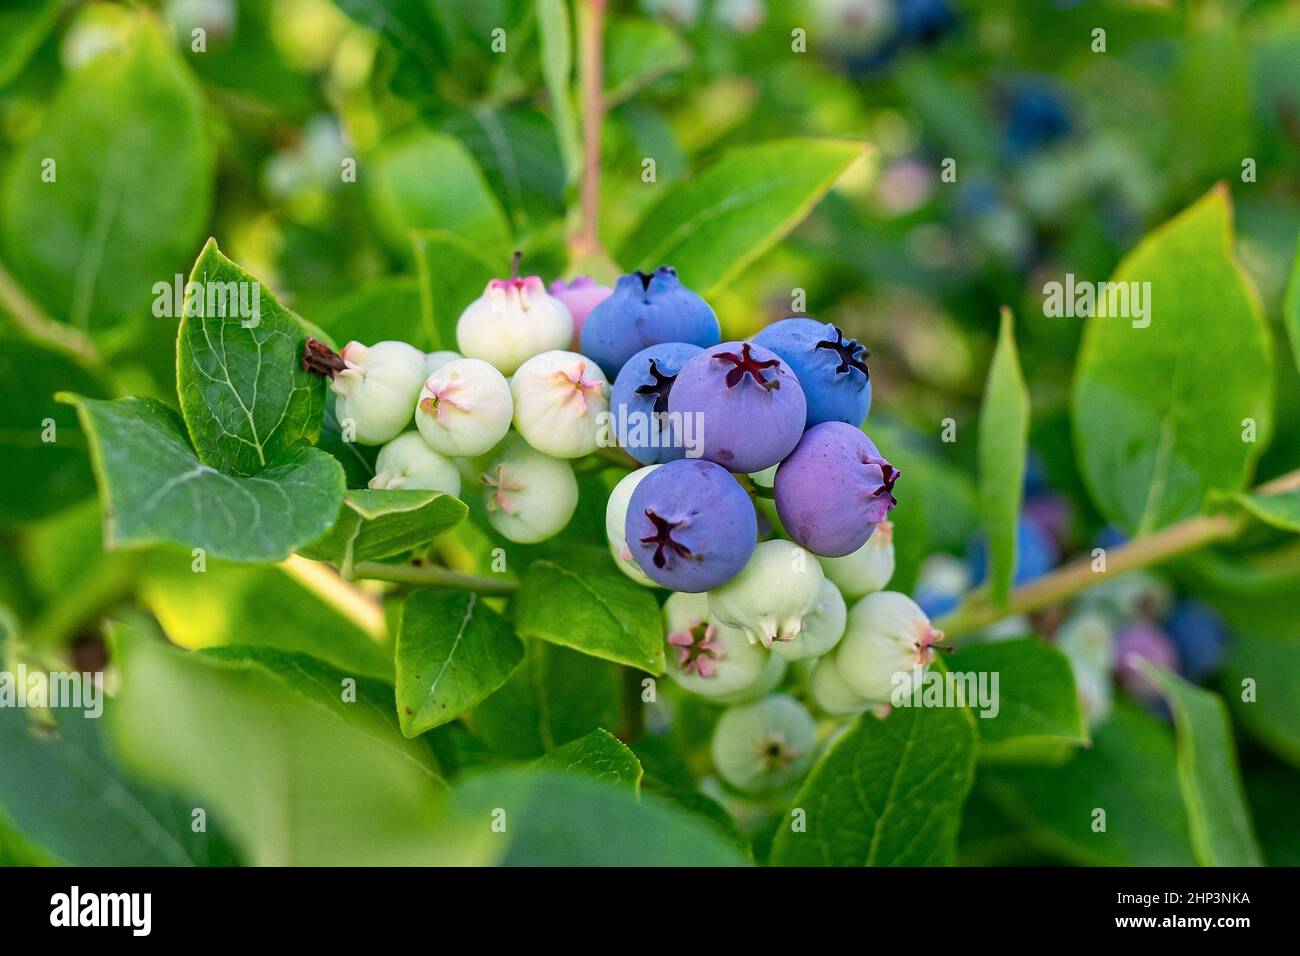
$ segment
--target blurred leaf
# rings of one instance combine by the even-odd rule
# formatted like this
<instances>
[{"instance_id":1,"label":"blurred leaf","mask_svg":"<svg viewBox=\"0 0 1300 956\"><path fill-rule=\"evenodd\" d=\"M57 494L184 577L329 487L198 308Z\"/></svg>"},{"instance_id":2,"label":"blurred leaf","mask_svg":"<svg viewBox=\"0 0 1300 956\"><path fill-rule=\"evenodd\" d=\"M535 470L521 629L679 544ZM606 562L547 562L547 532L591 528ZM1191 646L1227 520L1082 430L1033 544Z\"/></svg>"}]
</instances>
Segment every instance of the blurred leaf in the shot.
<instances>
[{"instance_id":1,"label":"blurred leaf","mask_svg":"<svg viewBox=\"0 0 1300 956\"><path fill-rule=\"evenodd\" d=\"M1111 281L1150 283L1148 326L1135 328L1126 317L1096 317L1087 319L1073 391L1075 435L1087 485L1102 514L1129 533L1145 533L1198 512L1208 489L1240 490L1263 445L1242 440L1243 419L1254 418L1262 441L1271 425L1271 345L1254 294L1231 255L1230 213L1227 190L1218 186L1197 203L1146 238L1120 265Z\"/></svg>"},{"instance_id":2,"label":"blurred leaf","mask_svg":"<svg viewBox=\"0 0 1300 956\"><path fill-rule=\"evenodd\" d=\"M1192 842L1199 862L1207 866L1257 866L1263 863L1255 837L1238 770L1236 753L1226 708L1217 695L1190 684L1140 657L1134 665L1160 692L1172 711L1177 732L1177 766L1179 783L1188 814Z\"/></svg>"},{"instance_id":3,"label":"blurred leaf","mask_svg":"<svg viewBox=\"0 0 1300 956\"><path fill-rule=\"evenodd\" d=\"M386 41L392 52L392 63L388 70L390 82L398 93L409 96L431 95L434 78L445 64L446 39L440 27L436 9L423 0L334 0L337 7L352 20L371 29Z\"/></svg>"},{"instance_id":4,"label":"blurred leaf","mask_svg":"<svg viewBox=\"0 0 1300 956\"><path fill-rule=\"evenodd\" d=\"M552 750L537 761L539 767L582 774L607 782L626 786L635 792L639 790L643 772L638 758L629 748L603 728L597 728L581 738Z\"/></svg>"},{"instance_id":5,"label":"blurred leaf","mask_svg":"<svg viewBox=\"0 0 1300 956\"><path fill-rule=\"evenodd\" d=\"M1254 768L1246 775L1245 784L1253 815L1256 821L1265 855L1270 866L1300 867L1300 829L1295 820L1294 808L1300 801L1300 777L1289 768L1272 766Z\"/></svg>"},{"instance_id":6,"label":"blurred leaf","mask_svg":"<svg viewBox=\"0 0 1300 956\"><path fill-rule=\"evenodd\" d=\"M569 182L575 181L581 169L581 145L571 97L571 83L573 68L573 45L567 0L538 0L537 10L542 56L542 71L551 108L556 137L560 145Z\"/></svg>"},{"instance_id":7,"label":"blurred leaf","mask_svg":"<svg viewBox=\"0 0 1300 956\"><path fill-rule=\"evenodd\" d=\"M356 563L389 557L424 545L463 520L467 512L465 504L454 496L428 490L377 490L362 489L347 491L337 520L326 536L299 551L306 557L335 563L347 576Z\"/></svg>"},{"instance_id":8,"label":"blurred leaf","mask_svg":"<svg viewBox=\"0 0 1300 956\"><path fill-rule=\"evenodd\" d=\"M452 720L473 708L503 685L523 658L523 647L506 620L472 592L422 590L414 593L405 601L397 641L397 710L403 734L412 737Z\"/></svg>"},{"instance_id":9,"label":"blurred leaf","mask_svg":"<svg viewBox=\"0 0 1300 956\"><path fill-rule=\"evenodd\" d=\"M652 269L661 264L673 265L687 285L707 297L730 280L801 222L847 168L867 151L865 143L844 140L788 139L735 148L702 172L685 181L672 185L658 202L651 206L623 245L618 258L626 268Z\"/></svg>"},{"instance_id":10,"label":"blurred leaf","mask_svg":"<svg viewBox=\"0 0 1300 956\"><path fill-rule=\"evenodd\" d=\"M4 245L20 280L54 317L83 329L100 328L119 319L147 314L155 284L182 270L199 239L211 205L214 153L205 119L201 90L151 16L143 11L136 16L126 48L107 50L65 78L38 132L14 155L5 181L2 200ZM51 159L56 179L46 182L43 176Z\"/></svg>"},{"instance_id":11,"label":"blurred leaf","mask_svg":"<svg viewBox=\"0 0 1300 956\"><path fill-rule=\"evenodd\" d=\"M473 711L472 722L486 744L500 754L516 757L537 757L603 726L616 726L620 713L620 671L614 664L543 641L525 641L525 660L506 683Z\"/></svg>"},{"instance_id":12,"label":"blurred leaf","mask_svg":"<svg viewBox=\"0 0 1300 956\"><path fill-rule=\"evenodd\" d=\"M660 22L621 16L608 22L605 39L605 101L611 107L626 100L658 78L686 67L690 60L690 48L673 30Z\"/></svg>"},{"instance_id":13,"label":"blurred leaf","mask_svg":"<svg viewBox=\"0 0 1300 956\"><path fill-rule=\"evenodd\" d=\"M566 171L562 149L551 120L539 110L520 105L495 107L477 103L452 115L441 124L440 129L454 135L473 155L490 187L509 216L522 245L536 241L530 226L563 229L563 221L555 218L563 214ZM530 266L527 271L534 273L541 271Z\"/></svg>"},{"instance_id":14,"label":"blurred leaf","mask_svg":"<svg viewBox=\"0 0 1300 956\"><path fill-rule=\"evenodd\" d=\"M1017 560L1017 527L1022 500L1030 410L1028 394L1020 367L1011 310L1004 307L1001 312L999 338L992 360L980 412L979 425L979 474L981 509L991 556L989 579L990 597L996 605L1005 607L1011 591Z\"/></svg>"},{"instance_id":15,"label":"blurred leaf","mask_svg":"<svg viewBox=\"0 0 1300 956\"><path fill-rule=\"evenodd\" d=\"M340 700L342 675L323 676L317 669L280 666L249 656L180 653L124 626L114 627L115 658L121 667L122 689L112 722L115 741L125 761L151 779L193 791L218 813L252 865L402 865L483 862L486 840L449 841L439 835L437 825L443 787L426 746L405 740L392 723L391 707L383 716L360 695L352 705Z\"/></svg>"},{"instance_id":16,"label":"blurred leaf","mask_svg":"<svg viewBox=\"0 0 1300 956\"><path fill-rule=\"evenodd\" d=\"M358 341L364 344L393 340L406 342L424 351L433 350L433 334L423 323L419 281L407 275L374 280L363 285L350 294L334 301L318 318L318 325L340 343Z\"/></svg>"},{"instance_id":17,"label":"blurred leaf","mask_svg":"<svg viewBox=\"0 0 1300 956\"><path fill-rule=\"evenodd\" d=\"M477 248L452 232L420 230L414 233L413 240L421 297L421 311L424 325L435 349L457 350L456 328L459 316L470 303L482 295L490 279L505 272L506 262L504 253L499 263L492 262Z\"/></svg>"},{"instance_id":18,"label":"blurred leaf","mask_svg":"<svg viewBox=\"0 0 1300 956\"><path fill-rule=\"evenodd\" d=\"M1027 840L1075 864L1115 866L1190 866L1195 864L1186 812L1177 786L1174 747L1167 726L1121 702L1109 720L1094 731L1093 747L1079 750L1067 764L1049 767L982 767L978 784L981 792L1023 826Z\"/></svg>"},{"instance_id":19,"label":"blurred leaf","mask_svg":"<svg viewBox=\"0 0 1300 956\"><path fill-rule=\"evenodd\" d=\"M948 672L997 675L996 715L982 717L979 701L968 699L979 740L980 759L1019 760L1041 758L1055 760L1062 756L1062 750L1089 743L1088 731L1080 708L1070 665L1060 652L1042 640L1033 637L965 646L945 662Z\"/></svg>"},{"instance_id":20,"label":"blurred leaf","mask_svg":"<svg viewBox=\"0 0 1300 956\"><path fill-rule=\"evenodd\" d=\"M1300 666L1300 624L1295 620L1294 589L1281 603L1292 625L1289 632L1258 618L1247 608L1244 616L1255 619L1241 622L1242 626L1234 627L1220 686L1236 721L1247 734L1294 767L1300 767Z\"/></svg>"},{"instance_id":21,"label":"blurred leaf","mask_svg":"<svg viewBox=\"0 0 1300 956\"><path fill-rule=\"evenodd\" d=\"M324 378L302 368L302 356L309 330L296 315L284 308L262 284L221 253L214 239L209 239L196 261L187 288L177 347L178 389L182 414L200 461L223 473L248 476L263 471L268 462L297 445L313 445L321 430L325 387ZM239 301L250 307L251 318L237 307Z\"/></svg>"},{"instance_id":22,"label":"blurred leaf","mask_svg":"<svg viewBox=\"0 0 1300 956\"><path fill-rule=\"evenodd\" d=\"M650 591L632 581L614 567L606 554L575 548L557 560L541 559L533 561L526 570L514 603L515 624L520 636L537 638L576 649L584 653L658 674L664 672L663 635L658 605Z\"/></svg>"},{"instance_id":23,"label":"blurred leaf","mask_svg":"<svg viewBox=\"0 0 1300 956\"><path fill-rule=\"evenodd\" d=\"M435 229L453 233L467 244L491 254L498 250L504 263L511 241L507 221L472 157L454 137L418 128L384 142L369 160L370 174L364 178L367 198L378 228L392 249L405 256L410 254L412 229Z\"/></svg>"},{"instance_id":24,"label":"blurred leaf","mask_svg":"<svg viewBox=\"0 0 1300 956\"><path fill-rule=\"evenodd\" d=\"M844 866L947 865L954 862L962 806L974 776L975 732L969 712L959 708L896 708L884 721L866 713L834 743L809 774L795 797L773 844L771 863L782 866ZM806 811L806 832L791 829L795 810Z\"/></svg>"},{"instance_id":25,"label":"blurred leaf","mask_svg":"<svg viewBox=\"0 0 1300 956\"><path fill-rule=\"evenodd\" d=\"M1209 500L1235 505L1260 522L1283 531L1300 532L1300 489L1269 495L1244 492L1225 494L1211 492Z\"/></svg>"},{"instance_id":26,"label":"blurred leaf","mask_svg":"<svg viewBox=\"0 0 1300 956\"><path fill-rule=\"evenodd\" d=\"M1295 258L1286 291L1283 312L1284 322L1287 328L1292 352L1297 368L1300 369L1300 241L1297 241Z\"/></svg>"},{"instance_id":27,"label":"blurred leaf","mask_svg":"<svg viewBox=\"0 0 1300 956\"><path fill-rule=\"evenodd\" d=\"M195 573L189 553L166 550L151 556L139 590L139 601L152 612L170 638L184 648L194 650L233 645L256 646L309 654L342 671L391 682L393 678L392 645L379 642L345 614L304 587L280 567L252 567L209 560L203 573Z\"/></svg>"},{"instance_id":28,"label":"blurred leaf","mask_svg":"<svg viewBox=\"0 0 1300 956\"><path fill-rule=\"evenodd\" d=\"M20 73L27 61L33 56L40 44L53 28L63 5L61 0L9 0L4 10L0 10L0 87L4 86Z\"/></svg>"},{"instance_id":29,"label":"blurred leaf","mask_svg":"<svg viewBox=\"0 0 1300 956\"><path fill-rule=\"evenodd\" d=\"M89 437L105 515L104 547L136 547L166 542L204 549L208 556L246 562L277 561L324 534L334 524L344 492L343 471L335 459L315 448L293 448L256 476L242 478L224 474L200 463L186 440L179 416L161 402L140 397L101 402L61 392L58 398L75 405Z\"/></svg>"},{"instance_id":30,"label":"blurred leaf","mask_svg":"<svg viewBox=\"0 0 1300 956\"><path fill-rule=\"evenodd\" d=\"M97 379L72 360L31 343L3 334L0 338L0 492L6 504L0 515L0 530L50 514L93 494L94 480L84 436L74 411L53 399L55 389L68 389L98 397L105 393Z\"/></svg>"},{"instance_id":31,"label":"blurred leaf","mask_svg":"<svg viewBox=\"0 0 1300 956\"><path fill-rule=\"evenodd\" d=\"M504 814L505 832L494 837L508 842L504 866L740 866L746 861L726 838L696 816L652 795L638 798L624 787L593 780L585 776L536 769L528 771L506 770L474 775L457 786L454 795L455 807L485 830Z\"/></svg>"},{"instance_id":32,"label":"blurred leaf","mask_svg":"<svg viewBox=\"0 0 1300 956\"><path fill-rule=\"evenodd\" d=\"M1240 171L1241 158L1253 155L1251 135L1253 129L1250 87L1251 64L1242 31L1234 25L1225 25L1222 29L1190 31L1181 44L1181 59L1169 94L1174 123L1172 150L1173 167L1181 171L1189 183L1201 183L1219 176ZM1205 63L1216 63L1216 69L1208 72L1204 67Z\"/></svg>"}]
</instances>

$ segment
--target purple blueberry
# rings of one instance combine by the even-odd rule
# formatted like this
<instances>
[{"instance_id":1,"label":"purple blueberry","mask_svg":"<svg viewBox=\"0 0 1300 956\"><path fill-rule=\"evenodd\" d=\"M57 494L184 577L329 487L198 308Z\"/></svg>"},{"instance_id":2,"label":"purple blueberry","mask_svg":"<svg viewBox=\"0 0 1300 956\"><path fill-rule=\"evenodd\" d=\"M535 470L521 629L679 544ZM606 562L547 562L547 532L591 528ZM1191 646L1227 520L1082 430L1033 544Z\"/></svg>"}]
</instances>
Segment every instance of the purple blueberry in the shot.
<instances>
[{"instance_id":1,"label":"purple blueberry","mask_svg":"<svg viewBox=\"0 0 1300 956\"><path fill-rule=\"evenodd\" d=\"M1185 676L1194 681L1200 681L1218 669L1224 659L1227 631L1222 618L1214 609L1196 600L1182 599L1174 607L1164 623L1165 630L1173 641Z\"/></svg>"},{"instance_id":2,"label":"purple blueberry","mask_svg":"<svg viewBox=\"0 0 1300 956\"><path fill-rule=\"evenodd\" d=\"M668 417L668 402L671 389L682 366L692 357L703 351L698 345L676 342L654 345L635 354L624 365L613 386L610 408L619 444L642 465L657 464L682 458L686 453L685 443L693 435L679 435Z\"/></svg>"},{"instance_id":3,"label":"purple blueberry","mask_svg":"<svg viewBox=\"0 0 1300 956\"><path fill-rule=\"evenodd\" d=\"M627 360L648 346L670 342L685 342L704 348L714 345L720 340L720 326L712 309L701 297L680 283L675 270L668 266L661 266L652 274L637 272L624 275L617 280L613 293L592 309L582 329L581 351L597 362L610 380L614 380Z\"/></svg>"},{"instance_id":4,"label":"purple blueberry","mask_svg":"<svg viewBox=\"0 0 1300 956\"><path fill-rule=\"evenodd\" d=\"M1136 696L1145 699L1153 699L1159 695L1155 687L1135 666L1135 659L1141 658L1165 670L1176 671L1179 665L1177 650L1167 634L1151 623L1139 620L1125 625L1116 634L1116 675L1123 686Z\"/></svg>"},{"instance_id":5,"label":"purple blueberry","mask_svg":"<svg viewBox=\"0 0 1300 956\"><path fill-rule=\"evenodd\" d=\"M803 432L808 407L799 381L784 361L763 346L738 341L719 344L691 358L680 370L669 397L669 412L693 416L702 456L734 472L754 473L778 463L794 449Z\"/></svg>"},{"instance_id":6,"label":"purple blueberry","mask_svg":"<svg viewBox=\"0 0 1300 956\"><path fill-rule=\"evenodd\" d=\"M757 519L750 498L731 474L711 462L688 459L667 462L646 476L636 487L630 500L624 529L627 545L636 563L654 582L676 591L697 592L709 591L729 581L743 568L757 545Z\"/></svg>"},{"instance_id":7,"label":"purple blueberry","mask_svg":"<svg viewBox=\"0 0 1300 956\"><path fill-rule=\"evenodd\" d=\"M872 441L861 430L842 422L826 422L810 428L777 470L774 488L776 505L781 521L793 540L817 555L835 558L849 554L863 546L879 522L883 521L896 504L892 491L899 474L882 456Z\"/></svg>"},{"instance_id":8,"label":"purple blueberry","mask_svg":"<svg viewBox=\"0 0 1300 956\"><path fill-rule=\"evenodd\" d=\"M780 320L755 335L754 342L770 350L785 360L797 377L807 402L806 428L826 421L840 421L859 427L869 413L872 391L866 359L870 353L858 342L849 338L835 325L810 318L795 317Z\"/></svg>"}]
</instances>

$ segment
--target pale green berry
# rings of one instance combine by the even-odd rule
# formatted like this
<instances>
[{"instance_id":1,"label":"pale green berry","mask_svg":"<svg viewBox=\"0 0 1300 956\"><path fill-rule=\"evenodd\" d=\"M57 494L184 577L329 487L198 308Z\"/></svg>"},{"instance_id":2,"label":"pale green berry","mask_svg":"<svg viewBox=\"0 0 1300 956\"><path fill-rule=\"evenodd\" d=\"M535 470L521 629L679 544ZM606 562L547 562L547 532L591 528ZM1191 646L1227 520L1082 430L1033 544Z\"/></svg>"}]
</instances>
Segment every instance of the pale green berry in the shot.
<instances>
[{"instance_id":1,"label":"pale green berry","mask_svg":"<svg viewBox=\"0 0 1300 956\"><path fill-rule=\"evenodd\" d=\"M1073 614L1062 623L1055 636L1054 645L1069 659L1088 669L1107 672L1112 668L1115 654L1113 625L1106 616L1095 611L1083 610Z\"/></svg>"},{"instance_id":2,"label":"pale green berry","mask_svg":"<svg viewBox=\"0 0 1300 956\"><path fill-rule=\"evenodd\" d=\"M817 602L811 613L805 616L801 630L793 640L776 642L771 646L774 652L791 661L819 658L832 650L840 641L845 631L847 616L847 605L839 589L827 579L822 585Z\"/></svg>"},{"instance_id":3,"label":"pale green berry","mask_svg":"<svg viewBox=\"0 0 1300 956\"><path fill-rule=\"evenodd\" d=\"M813 761L816 744L816 725L808 710L788 695L773 695L752 704L729 708L721 717L715 729L710 750L714 765L720 777L728 784L743 792L768 793L791 785L803 776Z\"/></svg>"},{"instance_id":4,"label":"pale green berry","mask_svg":"<svg viewBox=\"0 0 1300 956\"><path fill-rule=\"evenodd\" d=\"M771 648L774 641L792 641L802 629L804 617L813 611L820 596L824 575L815 557L789 541L773 540L759 543L746 564L738 574L724 585L708 593L712 613L721 622L744 631L750 640Z\"/></svg>"},{"instance_id":5,"label":"pale green berry","mask_svg":"<svg viewBox=\"0 0 1300 956\"><path fill-rule=\"evenodd\" d=\"M620 570L637 583L651 587L658 586L644 572L636 562L626 543L625 530L626 516L631 495L642 479L660 465L650 465L636 470L623 477L615 486L608 498L605 515L607 540L611 554Z\"/></svg>"},{"instance_id":6,"label":"pale green berry","mask_svg":"<svg viewBox=\"0 0 1300 956\"><path fill-rule=\"evenodd\" d=\"M601 424L609 408L609 383L596 363L580 354L561 350L553 350L534 356L522 364L511 378L510 386L514 401L514 426L521 436L539 451L557 458L577 458L596 451Z\"/></svg>"},{"instance_id":7,"label":"pale green berry","mask_svg":"<svg viewBox=\"0 0 1300 956\"><path fill-rule=\"evenodd\" d=\"M843 682L857 696L876 704L890 704L893 693L910 694L913 681L933 659L935 644L942 640L943 633L932 628L926 615L910 598L897 592L882 591L867 595L850 609L845 635L835 653L834 659Z\"/></svg>"},{"instance_id":8,"label":"pale green berry","mask_svg":"<svg viewBox=\"0 0 1300 956\"><path fill-rule=\"evenodd\" d=\"M781 684L790 665L785 658L768 652L763 669L757 680L751 685L736 691L713 698L716 703L728 705L746 704L766 696L776 690ZM749 644L756 650L763 651L758 644Z\"/></svg>"},{"instance_id":9,"label":"pale green berry","mask_svg":"<svg viewBox=\"0 0 1300 956\"><path fill-rule=\"evenodd\" d=\"M809 692L812 700L821 711L836 716L847 716L863 712L873 706L870 702L858 696L845 684L834 659L829 657L824 657L814 662L809 679Z\"/></svg>"},{"instance_id":10,"label":"pale green berry","mask_svg":"<svg viewBox=\"0 0 1300 956\"><path fill-rule=\"evenodd\" d=\"M379 451L375 466L375 476L369 481L369 488L376 489L432 490L456 496L460 493L461 475L453 462L430 448L418 432L406 432L384 445Z\"/></svg>"},{"instance_id":11,"label":"pale green berry","mask_svg":"<svg viewBox=\"0 0 1300 956\"><path fill-rule=\"evenodd\" d=\"M529 276L524 278L494 279L489 282L482 296L469 305L460 316L457 326L457 341L460 352L467 357L482 359L493 365L506 375L510 375L531 357L548 351L566 348L573 336L573 319L566 306L558 299L549 295L539 277Z\"/></svg>"},{"instance_id":12,"label":"pale green berry","mask_svg":"<svg viewBox=\"0 0 1300 956\"><path fill-rule=\"evenodd\" d=\"M450 362L464 358L459 353L453 350L439 350L427 353L425 362L426 376L431 375L439 370Z\"/></svg>"},{"instance_id":13,"label":"pale green berry","mask_svg":"<svg viewBox=\"0 0 1300 956\"><path fill-rule=\"evenodd\" d=\"M421 390L415 414L416 424L425 441L436 451L454 457L471 457L484 454L497 445L508 432L513 414L513 403L506 379L495 367L479 359L454 359L443 365L426 379Z\"/></svg>"},{"instance_id":14,"label":"pale green berry","mask_svg":"<svg viewBox=\"0 0 1300 956\"><path fill-rule=\"evenodd\" d=\"M845 597L852 600L883 589L887 586L895 571L895 557L892 522L885 521L878 524L865 544L856 551L841 557L823 557L819 559L826 576L839 587Z\"/></svg>"},{"instance_id":15,"label":"pale green berry","mask_svg":"<svg viewBox=\"0 0 1300 956\"><path fill-rule=\"evenodd\" d=\"M511 435L480 477L487 516L492 527L509 540L519 543L535 543L554 536L567 525L577 506L579 487L569 462L542 455L516 435Z\"/></svg>"},{"instance_id":16,"label":"pale green berry","mask_svg":"<svg viewBox=\"0 0 1300 956\"><path fill-rule=\"evenodd\" d=\"M707 598L702 594L675 591L664 604L666 671L672 680L689 691L708 697L718 697L744 690L759 682L769 655L759 646L750 644L742 632L718 623L709 615Z\"/></svg>"},{"instance_id":17,"label":"pale green berry","mask_svg":"<svg viewBox=\"0 0 1300 956\"><path fill-rule=\"evenodd\" d=\"M425 376L425 357L423 352L405 343L385 340L368 347L354 341L345 346L339 355L345 367L334 374L330 387L337 396L335 414L345 433L362 445L381 445L398 436L411 422Z\"/></svg>"}]
</instances>

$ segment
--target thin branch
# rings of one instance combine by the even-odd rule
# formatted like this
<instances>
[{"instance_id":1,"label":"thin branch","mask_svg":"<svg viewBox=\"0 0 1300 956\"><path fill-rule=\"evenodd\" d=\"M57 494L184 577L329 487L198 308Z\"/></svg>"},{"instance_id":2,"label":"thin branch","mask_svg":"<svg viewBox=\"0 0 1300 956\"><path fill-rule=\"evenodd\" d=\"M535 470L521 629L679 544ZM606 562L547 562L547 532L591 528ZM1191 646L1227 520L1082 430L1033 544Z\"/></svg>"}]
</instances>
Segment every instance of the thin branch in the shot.
<instances>
[{"instance_id":1,"label":"thin branch","mask_svg":"<svg viewBox=\"0 0 1300 956\"><path fill-rule=\"evenodd\" d=\"M514 592L519 585L513 580L460 573L439 565L424 562L403 564L366 561L357 564L353 570L353 577L436 587L448 587L466 589L489 595L504 595Z\"/></svg>"},{"instance_id":2,"label":"thin branch","mask_svg":"<svg viewBox=\"0 0 1300 956\"><path fill-rule=\"evenodd\" d=\"M603 34L606 0L578 0L579 75L581 87L581 104L583 124L583 165L580 189L581 221L579 230L570 238L574 259L604 252L599 237L599 193L601 154L601 133L605 114L603 46Z\"/></svg>"},{"instance_id":3,"label":"thin branch","mask_svg":"<svg viewBox=\"0 0 1300 956\"><path fill-rule=\"evenodd\" d=\"M385 638L387 629L382 603L342 577L334 568L324 563L310 560L299 555L292 555L279 565L300 584L378 641Z\"/></svg>"}]
</instances>

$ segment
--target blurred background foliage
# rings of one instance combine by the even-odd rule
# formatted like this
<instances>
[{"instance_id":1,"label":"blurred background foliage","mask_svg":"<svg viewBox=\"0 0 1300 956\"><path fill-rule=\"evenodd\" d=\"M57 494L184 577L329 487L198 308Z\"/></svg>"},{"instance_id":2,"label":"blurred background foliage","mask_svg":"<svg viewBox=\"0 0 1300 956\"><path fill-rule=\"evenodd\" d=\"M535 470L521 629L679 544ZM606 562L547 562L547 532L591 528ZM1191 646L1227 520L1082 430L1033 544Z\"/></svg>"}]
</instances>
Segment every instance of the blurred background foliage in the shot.
<instances>
[{"instance_id":1,"label":"blurred background foliage","mask_svg":"<svg viewBox=\"0 0 1300 956\"><path fill-rule=\"evenodd\" d=\"M176 642L192 648L236 642L273 606L311 615L330 662L384 678L387 657L357 657L354 627L277 568L221 568L220 601L198 592L150 554L101 552L93 481L72 410L48 401L56 389L91 395L174 395L174 321L152 315L153 284L186 272L207 235L297 312L343 340L363 327L434 348L436 334L421 317L422 271L439 266L409 230L438 230L427 242L465 244L503 273L510 248L523 249L527 271L551 277L572 272L567 240L576 225L575 118L560 116L548 91L538 4L521 0L176 0L160 4L17 1L0 8L0 412L4 486L0 525L0 596L30 648L102 660L101 617L132 603L151 610ZM826 0L616 0L607 24L600 239L617 252L651 203L734 146L799 135L867 140L873 147L788 237L711 292L726 334L739 337L789 312L798 289L807 309L871 346L876 402L868 428L906 473L911 498L897 511L899 570L892 587L910 592L928 555L965 555L976 528L974 423L1003 305L1012 306L1033 413L1030 444L1046 483L1069 502L1069 542L1091 543L1105 526L1085 493L1070 434L1069 391L1083 322L1044 318L1043 284L1069 273L1101 281L1142 237L1224 180L1232 196L1236 248L1279 343L1273 433L1256 475L1267 480L1300 462L1300 379L1286 355L1282 305L1300 228L1300 8L1289 2ZM1234 702L1239 674L1280 673L1291 693L1233 707L1246 786L1270 863L1300 863L1300 832L1286 811L1300 796L1294 769L1300 758L1300 549L1294 538L1263 530L1165 569L1177 588L1215 605L1235 635L1216 681ZM1185 848L1137 831L1088 847L1061 842L1053 802L1069 789L1119 799L1144 775L1149 718L1124 704L1089 754L1065 768L1013 768L987 774L968 807L961 852L968 862L1183 862ZM83 177L96 187L62 194L54 210L41 192L41 158L54 154L61 180ZM29 423L51 414L60 429L58 452L31 445ZM469 526L449 547L470 567L486 549ZM302 635L269 633L266 644L296 651ZM25 853L16 834L0 841L0 859ZM533 755L537 743L505 742L491 749ZM1167 792L1140 797L1158 821ZM518 734L482 713L482 733ZM956 422L957 442L939 441L942 420ZM482 747L448 731L443 748ZM792 54L792 32L803 30L808 51ZM339 177L347 159L356 160L356 183ZM192 50L194 28L206 30L206 50ZM939 178L946 159L955 160L956 182ZM505 52L491 49L495 29L505 29ZM659 777L684 772L665 755Z\"/></svg>"}]
</instances>

